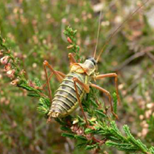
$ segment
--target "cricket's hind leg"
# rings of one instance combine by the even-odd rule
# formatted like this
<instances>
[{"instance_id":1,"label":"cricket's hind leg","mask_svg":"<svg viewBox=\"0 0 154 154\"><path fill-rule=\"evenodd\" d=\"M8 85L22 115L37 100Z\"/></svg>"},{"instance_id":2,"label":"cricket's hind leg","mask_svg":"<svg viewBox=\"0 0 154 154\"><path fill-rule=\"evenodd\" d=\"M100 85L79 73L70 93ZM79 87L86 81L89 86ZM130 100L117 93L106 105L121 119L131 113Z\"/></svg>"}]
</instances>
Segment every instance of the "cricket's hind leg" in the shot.
<instances>
[{"instance_id":1,"label":"cricket's hind leg","mask_svg":"<svg viewBox=\"0 0 154 154\"><path fill-rule=\"evenodd\" d=\"M119 92L118 87L118 75L115 73L110 73L106 74L101 74L94 77L94 80L97 80L109 77L114 77L115 84L117 99L118 97L118 103L120 104L121 101L120 100L119 94L118 90Z\"/></svg>"},{"instance_id":2,"label":"cricket's hind leg","mask_svg":"<svg viewBox=\"0 0 154 154\"><path fill-rule=\"evenodd\" d=\"M42 86L42 90L47 84L49 94L49 98L52 103L52 95L50 83L50 79L51 79L53 75L55 75L57 80L60 82L62 82L65 77L65 74L59 71L54 70L52 66L48 63L49 62L45 60L43 63L44 70L46 79L46 83L43 85ZM51 73L49 77L48 78L47 67L50 69Z\"/></svg>"},{"instance_id":3,"label":"cricket's hind leg","mask_svg":"<svg viewBox=\"0 0 154 154\"><path fill-rule=\"evenodd\" d=\"M63 73L59 71L54 70L52 66L48 63L49 62L45 60L43 63L45 73L46 79L46 83L42 86L42 90L47 84L48 88L49 86L50 88L49 83L50 80L52 77L54 73L56 77L59 82L60 82L64 79L66 75ZM72 53L69 53L68 56L70 63L70 64L75 63L76 63L74 56ZM47 67L50 69L51 73L49 77L48 78L47 71ZM49 87L48 90L49 92Z\"/></svg>"}]
</instances>

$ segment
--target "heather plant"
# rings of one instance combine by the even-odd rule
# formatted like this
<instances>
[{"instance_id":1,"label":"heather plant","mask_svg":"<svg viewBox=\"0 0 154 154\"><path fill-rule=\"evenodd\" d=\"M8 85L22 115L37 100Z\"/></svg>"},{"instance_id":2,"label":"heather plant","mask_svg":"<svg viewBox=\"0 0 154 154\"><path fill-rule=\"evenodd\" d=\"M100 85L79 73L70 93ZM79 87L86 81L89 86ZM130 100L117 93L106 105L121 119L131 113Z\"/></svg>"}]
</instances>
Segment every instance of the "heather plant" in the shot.
<instances>
[{"instance_id":1,"label":"heather plant","mask_svg":"<svg viewBox=\"0 0 154 154\"><path fill-rule=\"evenodd\" d=\"M124 26L116 36L110 41L99 62L99 72L104 73L115 72L119 74L119 86L121 97L121 105L116 105L117 101L112 79L105 80L98 83L113 94L114 110L120 118L117 122L111 114L109 107L106 103L106 97L103 96L93 89L83 102L84 109L86 113L91 127L87 128L81 113L77 111L68 117L63 119L52 119L50 123L46 123L51 102L49 102L47 88L42 89L42 85L46 82L42 64L45 59L57 70L65 72L69 71L67 56L69 52L75 53L76 59L82 61L92 53L95 47L96 41L96 35L98 27L98 12L102 9L102 14L100 34L98 45L100 51L105 41L122 22L135 5L136 7L141 5L142 1L123 1L121 4L120 1L103 1L103 5L92 0L92 2L84 0L82 1L46 1L40 0L22 1L12 1L6 0L0 2L0 15L1 47L0 56L2 64L0 66L0 153L85 153L91 153L91 151L85 151L82 149L92 149L96 153L116 153L120 150L126 153L152 153L154 140L153 131L153 108L154 110L153 101L153 91L154 87L153 82L153 64L154 60L153 55L154 48L153 39L153 27L151 22L150 13L153 7L153 2L151 1L129 21ZM51 88L53 92L59 87L56 81L53 77L51 80ZM79 31L74 30L66 25L70 25ZM66 50L66 40L69 44ZM75 148L77 144L79 148Z\"/></svg>"},{"instance_id":2,"label":"heather plant","mask_svg":"<svg viewBox=\"0 0 154 154\"><path fill-rule=\"evenodd\" d=\"M125 151L131 153L138 152L148 154L154 154L154 147L152 146L148 148L141 140L133 138L135 137L130 133L130 128L126 125L123 126L123 130L125 135L119 130L116 124L114 117L108 113L108 107L104 106L102 102L97 100L96 92L92 88L89 94L88 93L83 102L84 111L87 113L88 117L89 126L87 127L86 123L82 116L78 115L74 116L70 115L65 118L58 118L54 119L61 125L61 130L65 131L61 136L66 137L76 140L77 148L83 148L87 150L92 150L93 148L95 153L99 153L104 145L111 147L117 148L118 150ZM1 52L1 64L4 65L4 70L7 76L12 80L11 84L24 89L28 91L28 96L35 97L39 97L38 110L45 118L48 118L48 114L50 109L50 105L51 103L49 99L43 91L42 86L39 80L37 79L33 82L27 80L25 74L27 73L19 67L19 63L20 63L19 59L14 56L7 46L7 43L1 36L0 40ZM80 57L79 52L79 48L76 43L75 34L78 32L70 27L67 27L64 32L70 45L66 48L70 49L75 54L77 54L77 58ZM117 97L115 93L113 94L114 112L117 113Z\"/></svg>"}]
</instances>

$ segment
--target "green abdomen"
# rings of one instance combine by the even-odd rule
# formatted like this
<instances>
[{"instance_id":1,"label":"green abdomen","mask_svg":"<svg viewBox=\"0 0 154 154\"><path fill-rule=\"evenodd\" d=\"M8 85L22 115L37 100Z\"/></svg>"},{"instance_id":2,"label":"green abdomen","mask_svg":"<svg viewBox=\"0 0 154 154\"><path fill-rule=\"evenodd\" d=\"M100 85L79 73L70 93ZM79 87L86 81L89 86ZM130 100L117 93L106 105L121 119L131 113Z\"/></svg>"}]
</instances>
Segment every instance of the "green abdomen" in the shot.
<instances>
[{"instance_id":1,"label":"green abdomen","mask_svg":"<svg viewBox=\"0 0 154 154\"><path fill-rule=\"evenodd\" d=\"M50 110L51 117L64 117L68 115L73 111L75 110L78 105L77 97L76 94L74 84L73 77L74 77L78 78L81 82L85 83L86 79L86 78L85 74L71 73L69 73L65 78L56 92L54 97L52 103ZM80 96L80 100L82 101L83 96L85 92L83 88L78 84L77 83L77 88L79 96Z\"/></svg>"}]
</instances>

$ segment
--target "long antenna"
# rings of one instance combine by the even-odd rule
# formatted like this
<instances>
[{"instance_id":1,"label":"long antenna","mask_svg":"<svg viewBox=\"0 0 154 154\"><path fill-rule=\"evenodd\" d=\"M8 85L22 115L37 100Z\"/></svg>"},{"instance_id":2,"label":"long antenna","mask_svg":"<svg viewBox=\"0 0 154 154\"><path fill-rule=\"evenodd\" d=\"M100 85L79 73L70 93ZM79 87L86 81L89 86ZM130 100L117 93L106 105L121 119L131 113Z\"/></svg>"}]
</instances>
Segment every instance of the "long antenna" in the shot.
<instances>
[{"instance_id":1,"label":"long antenna","mask_svg":"<svg viewBox=\"0 0 154 154\"><path fill-rule=\"evenodd\" d=\"M98 62L101 56L101 55L105 49L108 44L111 40L117 33L124 25L127 21L131 19L136 13L137 12L144 6L145 6L145 4L149 1L151 0L146 0L143 4L136 9L131 13L130 13L120 26L116 29L106 41L102 48L102 49L99 54L96 60Z\"/></svg>"},{"instance_id":2,"label":"long antenna","mask_svg":"<svg viewBox=\"0 0 154 154\"><path fill-rule=\"evenodd\" d=\"M101 9L99 17L99 21L97 33L97 38L94 52L93 57L95 58L98 45L99 37L100 33L100 29L101 25L100 27L101 23L102 11Z\"/></svg>"}]
</instances>

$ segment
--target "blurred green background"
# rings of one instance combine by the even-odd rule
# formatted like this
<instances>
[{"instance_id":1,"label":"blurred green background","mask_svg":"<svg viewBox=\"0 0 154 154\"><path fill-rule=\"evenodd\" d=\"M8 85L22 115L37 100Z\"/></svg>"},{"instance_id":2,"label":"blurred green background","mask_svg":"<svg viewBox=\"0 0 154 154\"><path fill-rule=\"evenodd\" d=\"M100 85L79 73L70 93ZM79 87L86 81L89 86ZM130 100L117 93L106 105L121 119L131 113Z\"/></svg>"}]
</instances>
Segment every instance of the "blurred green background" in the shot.
<instances>
[{"instance_id":1,"label":"blurred green background","mask_svg":"<svg viewBox=\"0 0 154 154\"><path fill-rule=\"evenodd\" d=\"M44 84L45 78L42 64L45 59L49 61L52 66L57 70L67 73L69 69L68 52L67 48L68 43L63 33L64 28L69 25L78 31L77 37L80 50L81 58L85 58L91 56L95 48L97 41L97 32L99 20L99 12L102 10L100 35L98 45L97 53L100 51L108 37L109 37L134 9L143 4L143 1L123 0L116 1L112 0L90 0L92 1L84 0L32 0L0 0L0 29L2 37L8 40L11 51L22 60L22 67L26 70L28 79L33 81L37 76ZM154 116L153 112L154 108L154 97L153 93L154 85L153 79L154 75L154 23L153 19L154 13L154 2L151 0L126 23L116 36L111 39L98 64L98 69L100 73L107 73L116 72L119 76L119 88L122 102L118 109L118 113L120 120L117 122L120 129L124 123L129 125L131 130L134 135L142 140L146 145L154 145ZM61 137L61 131L57 123L47 124L46 119L38 114L36 109L38 100L32 98L26 97L26 92L10 85L10 82L3 72L3 67L0 65L0 153L5 154L36 154L61 154L91 153L93 152L75 148L75 141ZM114 79L106 79L97 83L112 93L115 91L114 83ZM104 146L102 153L121 153L113 149L108 149ZM52 90L55 91L58 85L55 79L51 79Z\"/></svg>"}]
</instances>

